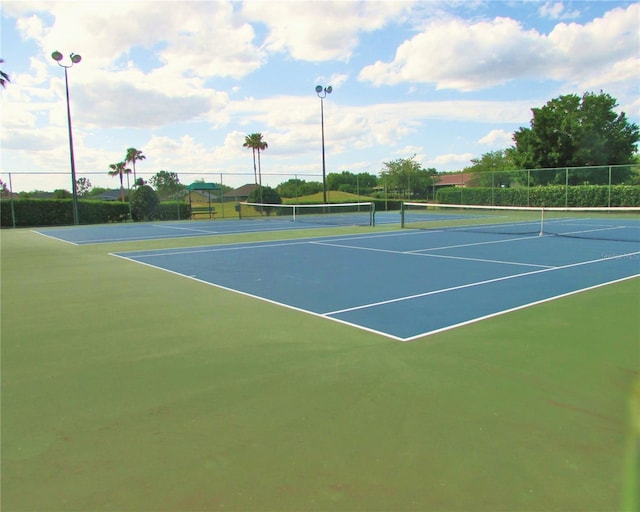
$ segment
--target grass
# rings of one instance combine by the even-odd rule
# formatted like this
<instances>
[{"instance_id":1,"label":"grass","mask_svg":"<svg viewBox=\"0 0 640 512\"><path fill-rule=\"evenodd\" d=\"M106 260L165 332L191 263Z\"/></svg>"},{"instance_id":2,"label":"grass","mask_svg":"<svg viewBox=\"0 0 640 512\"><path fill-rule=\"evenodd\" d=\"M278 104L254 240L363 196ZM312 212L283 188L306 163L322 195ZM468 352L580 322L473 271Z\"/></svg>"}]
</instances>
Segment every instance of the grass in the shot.
<instances>
[{"instance_id":1,"label":"grass","mask_svg":"<svg viewBox=\"0 0 640 512\"><path fill-rule=\"evenodd\" d=\"M74 247L23 230L1 232L2 438L2 511L365 510L525 510L529 511L616 510L627 499L629 401L638 377L640 279L630 280L404 344L109 256L108 251L227 242L240 237L204 238ZM259 234L242 238L254 240L276 235ZM314 230L313 235L344 230Z\"/></svg>"},{"instance_id":2,"label":"grass","mask_svg":"<svg viewBox=\"0 0 640 512\"><path fill-rule=\"evenodd\" d=\"M332 203L355 202L363 202L372 201L369 197L338 191L327 191L327 200ZM236 210L237 202L226 202L224 203L216 202L211 204L216 210L215 219L238 219L238 214ZM282 198L283 204L319 204L323 203L323 194L320 192L315 194L293 198ZM194 215L194 219L208 219L210 215L203 213ZM208 203L199 203L197 205L208 206Z\"/></svg>"},{"instance_id":3,"label":"grass","mask_svg":"<svg viewBox=\"0 0 640 512\"><path fill-rule=\"evenodd\" d=\"M372 201L371 197L335 190L327 190L327 203L334 203L359 202L365 202ZM322 192L317 192L317 193L296 198L283 198L283 204L322 204L324 201L324 197Z\"/></svg>"}]
</instances>

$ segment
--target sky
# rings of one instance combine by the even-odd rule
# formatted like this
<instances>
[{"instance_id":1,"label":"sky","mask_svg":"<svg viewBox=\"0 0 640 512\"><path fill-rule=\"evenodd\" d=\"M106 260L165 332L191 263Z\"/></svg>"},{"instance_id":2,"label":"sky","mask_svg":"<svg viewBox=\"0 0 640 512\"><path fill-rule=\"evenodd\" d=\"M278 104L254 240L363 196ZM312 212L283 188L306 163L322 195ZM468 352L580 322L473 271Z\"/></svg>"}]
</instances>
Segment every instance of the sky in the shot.
<instances>
[{"instance_id":1,"label":"sky","mask_svg":"<svg viewBox=\"0 0 640 512\"><path fill-rule=\"evenodd\" d=\"M346 171L379 175L385 163L407 157L439 172L462 170L485 153L511 147L515 130L530 126L532 110L561 95L603 91L615 97L631 122L640 122L640 3L619 1L295 1L72 1L2 0L1 68L12 80L1 92L0 178L15 191L48 190L71 187L64 70L50 56L60 50L65 65L71 65L70 54L79 54L83 59L68 70L76 177L87 177L94 186L118 188L118 179L108 176L109 165L122 161L129 146L142 151L146 159L136 164L136 173L147 179L160 170L175 171L185 185L199 179L235 187L254 182L252 150L242 147L247 134L261 132L269 147L261 154L262 184L274 186L291 178L322 181L322 107L324 114L326 173ZM334 89L322 101L315 92L316 84Z\"/></svg>"}]
</instances>

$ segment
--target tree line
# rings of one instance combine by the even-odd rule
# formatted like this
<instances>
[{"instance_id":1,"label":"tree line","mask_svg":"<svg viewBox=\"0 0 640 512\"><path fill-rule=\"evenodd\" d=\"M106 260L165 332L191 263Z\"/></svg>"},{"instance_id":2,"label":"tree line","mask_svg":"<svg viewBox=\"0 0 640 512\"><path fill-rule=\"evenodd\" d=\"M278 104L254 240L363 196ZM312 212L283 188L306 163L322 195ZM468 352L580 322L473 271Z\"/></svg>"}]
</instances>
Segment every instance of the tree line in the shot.
<instances>
[{"instance_id":1,"label":"tree line","mask_svg":"<svg viewBox=\"0 0 640 512\"><path fill-rule=\"evenodd\" d=\"M581 96L569 94L548 101L544 106L532 109L532 117L529 127L521 127L513 133L513 147L486 153L479 158L471 160L472 165L460 171L474 174L474 184L498 187L547 185L552 184L599 184L640 183L638 169L631 166L618 170L611 177L597 168L571 174L568 182L565 167L589 167L640 163L637 150L640 133L637 124L629 122L624 112L616 113L617 100L603 91L599 93L586 92ZM327 189L369 196L381 193L400 198L428 198L438 180L439 172L434 168L424 168L415 161L415 156L384 162L377 175L365 172L357 173L346 171L328 174L326 178ZM177 172L161 171L148 180L162 198L177 198L187 187L179 182ZM296 197L314 194L322 190L323 183L292 178L276 186L275 190L280 197ZM269 147L262 133L251 133L245 137L243 146L252 151L255 184L262 190L261 153ZM144 159L142 152L129 147L123 164L132 163L135 178L135 162ZM526 175L517 171L525 169L551 169L551 171ZM122 186L122 172L114 170L120 177Z\"/></svg>"},{"instance_id":2,"label":"tree line","mask_svg":"<svg viewBox=\"0 0 640 512\"><path fill-rule=\"evenodd\" d=\"M513 133L513 147L490 152L471 160L472 165L459 171L474 174L473 184L497 187L550 185L555 184L640 184L638 166L640 159L637 153L637 144L640 139L640 132L637 124L629 122L624 112L616 113L617 100L603 91L599 93L586 92L581 96L572 93L548 101L543 107L533 108L529 127L521 127ZM327 189L369 196L381 192L399 198L428 198L441 173L434 168L424 168L415 161L415 156L384 162L377 175L365 172L356 174L348 171L328 174L326 178ZM122 161L109 165L109 175L119 178L122 202L125 198L124 177L129 190L129 175L133 173L134 189L148 184L136 175L136 163L146 158L142 151L132 147L127 149ZM161 199L179 199L185 192L187 186L181 183L177 172L161 170L149 179L149 183ZM297 197L313 194L322 190L323 183L294 178L277 185L274 190L282 197ZM251 133L245 137L243 146L252 151L255 184L262 190L261 153L269 147L261 133ZM582 172L567 174L566 168L622 165L630 166L617 170L615 175L608 175L597 169L586 169ZM79 196L86 196L94 193L88 178L80 178L77 183ZM549 172L524 173L516 171L547 168Z\"/></svg>"}]
</instances>

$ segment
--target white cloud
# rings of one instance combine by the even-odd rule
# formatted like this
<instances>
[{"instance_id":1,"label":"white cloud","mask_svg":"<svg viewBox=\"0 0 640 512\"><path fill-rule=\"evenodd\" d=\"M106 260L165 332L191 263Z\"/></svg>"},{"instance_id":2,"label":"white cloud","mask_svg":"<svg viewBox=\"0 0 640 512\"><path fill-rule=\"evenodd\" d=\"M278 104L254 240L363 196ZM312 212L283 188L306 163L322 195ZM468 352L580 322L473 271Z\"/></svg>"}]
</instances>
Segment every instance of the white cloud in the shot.
<instances>
[{"instance_id":1,"label":"white cloud","mask_svg":"<svg viewBox=\"0 0 640 512\"><path fill-rule=\"evenodd\" d=\"M251 25L243 20L230 2L188 2L172 3L137 1L113 1L109 2L91 2L23 3L21 13L29 15L18 20L17 25L24 38L32 39L41 46L47 57L54 50L79 53L84 57L83 66L93 69L108 68L121 58L129 56L133 49L155 49L158 55L157 67L166 67L174 76L225 77L242 77L260 67L266 56L253 42L255 34ZM12 3L14 15L19 15L16 4Z\"/></svg>"},{"instance_id":2,"label":"white cloud","mask_svg":"<svg viewBox=\"0 0 640 512\"><path fill-rule=\"evenodd\" d=\"M548 36L535 30L525 30L520 23L509 18L496 18L490 21L474 21L458 19L434 20L422 32L398 46L393 62L378 61L362 69L358 78L378 86L405 83L434 83L438 89L454 89L470 91L502 84L519 78L552 79L574 83L579 83L589 77L604 76L620 62L629 59L638 60L637 49L639 45L637 21L640 16L640 4L632 4L626 9L615 9L585 25L560 23Z\"/></svg>"},{"instance_id":3,"label":"white cloud","mask_svg":"<svg viewBox=\"0 0 640 512\"><path fill-rule=\"evenodd\" d=\"M456 89L468 91L503 83L515 76L536 72L540 60L537 56L541 53L545 53L544 40L536 31L523 29L520 23L508 18L497 18L492 21L471 22L459 19L439 20L433 22L422 32L398 47L394 61L387 63L379 61L362 69L359 78L377 85L391 85L406 82L435 83L438 89Z\"/></svg>"},{"instance_id":4,"label":"white cloud","mask_svg":"<svg viewBox=\"0 0 640 512\"><path fill-rule=\"evenodd\" d=\"M135 144L149 157L137 171L173 170L194 180L197 172L230 173L240 181L252 181L251 153L241 147L246 133L262 132L270 146L262 162L265 173L316 173L321 169L320 106L312 88L317 83L334 86L335 91L324 102L328 172L349 168L377 172L385 160L416 154L424 166L447 170L465 167L481 145L500 147L511 144L509 127L529 123L532 107L541 106L560 93L603 89L619 99L621 110L638 117L640 106L637 91L639 37L637 31L638 3L625 8L598 8L604 14L588 23L558 23L550 33L524 27L535 23L529 7L509 6L516 19L488 17L487 2L325 2L121 1L101 2L3 1L3 26L19 32L10 61L11 83L0 97L3 121L0 131L3 169L52 171L69 172L64 73L50 58L52 50L81 53L83 60L69 72L76 159L81 172L98 172L93 182L111 185L105 166L122 158L122 149ZM547 2L546 15L564 18L570 13L564 4ZM468 100L456 93L433 91L425 83L440 89L479 90ZM519 80L512 86L491 91L489 86ZM403 90L373 86L400 84ZM467 19L455 18L451 12L464 12ZM361 69L359 81L350 80Z\"/></svg>"},{"instance_id":5,"label":"white cloud","mask_svg":"<svg viewBox=\"0 0 640 512\"><path fill-rule=\"evenodd\" d=\"M463 164L471 161L471 159L476 157L477 155L470 153L457 154L453 153L443 154L429 160L429 164L439 166L448 166L452 164Z\"/></svg>"},{"instance_id":6,"label":"white cloud","mask_svg":"<svg viewBox=\"0 0 640 512\"><path fill-rule=\"evenodd\" d=\"M616 81L618 76L624 79L633 75L634 67L636 79L640 68L640 60L637 55L640 44L640 35L638 31L638 20L640 16L640 4L636 3L625 9L615 9L608 12L602 17L584 25L562 23L557 25L548 37L553 49L549 68L546 76L575 85L591 84L596 85Z\"/></svg>"},{"instance_id":7,"label":"white cloud","mask_svg":"<svg viewBox=\"0 0 640 512\"><path fill-rule=\"evenodd\" d=\"M580 14L580 12L576 10L574 11L567 11L564 6L563 2L546 2L540 7L539 12L542 17L547 17L553 19L564 19L577 18Z\"/></svg>"},{"instance_id":8,"label":"white cloud","mask_svg":"<svg viewBox=\"0 0 640 512\"><path fill-rule=\"evenodd\" d=\"M478 140L478 143L494 147L503 147L508 146L513 144L513 134L502 129L492 129L489 133Z\"/></svg>"},{"instance_id":9,"label":"white cloud","mask_svg":"<svg viewBox=\"0 0 640 512\"><path fill-rule=\"evenodd\" d=\"M361 2L298 1L294 2L244 2L243 13L248 19L266 24L269 31L264 46L269 52L287 52L293 59L314 62L333 60L347 61L351 57L359 42L359 33L372 31L381 28L390 20L395 19L407 10L411 3L404 2Z\"/></svg>"}]
</instances>

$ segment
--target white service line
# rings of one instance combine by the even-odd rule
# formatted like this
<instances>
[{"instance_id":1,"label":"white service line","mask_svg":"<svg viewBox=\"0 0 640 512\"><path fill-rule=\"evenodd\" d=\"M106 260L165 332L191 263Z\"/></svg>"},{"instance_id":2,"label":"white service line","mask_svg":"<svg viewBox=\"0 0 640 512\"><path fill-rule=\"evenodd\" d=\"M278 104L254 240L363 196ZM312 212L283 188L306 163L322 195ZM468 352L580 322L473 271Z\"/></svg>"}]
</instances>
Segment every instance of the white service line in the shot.
<instances>
[{"instance_id":1,"label":"white service line","mask_svg":"<svg viewBox=\"0 0 640 512\"><path fill-rule=\"evenodd\" d=\"M455 256L419 253L415 251L398 251L385 249L367 248L347 245L322 242L311 242L313 244L367 251L378 252L382 252L394 254L415 256L448 259L472 261L476 262L487 263L532 267L549 269L547 268L555 268L554 266L507 261Z\"/></svg>"}]
</instances>

